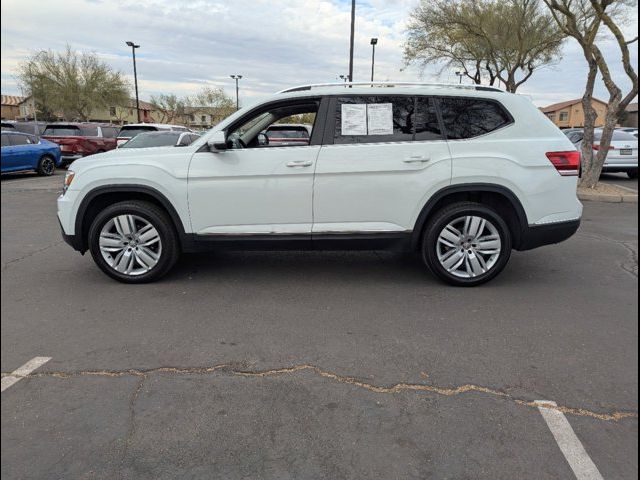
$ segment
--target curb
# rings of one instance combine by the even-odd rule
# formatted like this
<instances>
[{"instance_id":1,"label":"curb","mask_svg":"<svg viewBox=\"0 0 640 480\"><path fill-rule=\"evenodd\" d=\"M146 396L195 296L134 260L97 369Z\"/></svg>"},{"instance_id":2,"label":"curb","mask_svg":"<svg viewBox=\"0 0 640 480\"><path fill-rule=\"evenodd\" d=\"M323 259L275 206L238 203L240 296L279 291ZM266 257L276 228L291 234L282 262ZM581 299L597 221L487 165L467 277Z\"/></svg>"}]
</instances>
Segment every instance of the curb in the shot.
<instances>
[{"instance_id":1,"label":"curb","mask_svg":"<svg viewBox=\"0 0 640 480\"><path fill-rule=\"evenodd\" d=\"M638 203L638 195L616 195L608 194L588 193L578 192L578 198L583 201L591 201L609 203Z\"/></svg>"}]
</instances>

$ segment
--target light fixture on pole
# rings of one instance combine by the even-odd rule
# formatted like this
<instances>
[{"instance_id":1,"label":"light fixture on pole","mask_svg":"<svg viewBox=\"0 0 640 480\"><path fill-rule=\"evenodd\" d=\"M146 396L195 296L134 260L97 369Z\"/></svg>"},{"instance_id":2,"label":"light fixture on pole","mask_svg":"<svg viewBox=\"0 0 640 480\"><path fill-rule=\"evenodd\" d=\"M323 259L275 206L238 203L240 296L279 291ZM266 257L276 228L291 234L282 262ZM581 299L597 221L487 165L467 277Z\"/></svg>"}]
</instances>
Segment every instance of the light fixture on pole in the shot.
<instances>
[{"instance_id":1,"label":"light fixture on pole","mask_svg":"<svg viewBox=\"0 0 640 480\"><path fill-rule=\"evenodd\" d=\"M135 42L128 41L126 43L127 46L131 47L133 60L134 74L135 95L136 105L137 120L140 124L140 117L139 98L138 87L137 76L136 59L135 50L141 46L134 43Z\"/></svg>"},{"instance_id":2,"label":"light fixture on pole","mask_svg":"<svg viewBox=\"0 0 640 480\"><path fill-rule=\"evenodd\" d=\"M371 82L375 81L374 80L374 75L375 55L375 49L378 42L378 38L371 38L370 43L372 46L372 51L371 72Z\"/></svg>"},{"instance_id":3,"label":"light fixture on pole","mask_svg":"<svg viewBox=\"0 0 640 480\"><path fill-rule=\"evenodd\" d=\"M455 73L459 78L459 84L463 83L462 82L462 78L464 77L465 73L461 71L456 71Z\"/></svg>"},{"instance_id":4,"label":"light fixture on pole","mask_svg":"<svg viewBox=\"0 0 640 480\"><path fill-rule=\"evenodd\" d=\"M241 75L230 75L230 79L231 78L235 80L236 90L236 110L239 110L239 80L243 78L243 76Z\"/></svg>"}]
</instances>

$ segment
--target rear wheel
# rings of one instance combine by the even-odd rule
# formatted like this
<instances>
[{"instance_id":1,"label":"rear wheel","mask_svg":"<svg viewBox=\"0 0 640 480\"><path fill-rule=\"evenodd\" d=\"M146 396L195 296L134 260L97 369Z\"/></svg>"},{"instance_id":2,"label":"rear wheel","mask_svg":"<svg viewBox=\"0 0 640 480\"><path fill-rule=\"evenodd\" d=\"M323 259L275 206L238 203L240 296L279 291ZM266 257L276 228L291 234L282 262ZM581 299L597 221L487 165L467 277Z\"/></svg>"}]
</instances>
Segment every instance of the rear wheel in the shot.
<instances>
[{"instance_id":1,"label":"rear wheel","mask_svg":"<svg viewBox=\"0 0 640 480\"><path fill-rule=\"evenodd\" d=\"M636 179L638 176L638 169L630 171L627 172L627 176L631 179Z\"/></svg>"},{"instance_id":2,"label":"rear wheel","mask_svg":"<svg viewBox=\"0 0 640 480\"><path fill-rule=\"evenodd\" d=\"M125 283L144 283L154 281L166 274L174 265L180 255L177 235L169 217L164 211L155 205L144 201L126 201L109 206L97 215L89 230L89 247L94 261L105 273L115 279Z\"/></svg>"},{"instance_id":3,"label":"rear wheel","mask_svg":"<svg viewBox=\"0 0 640 480\"><path fill-rule=\"evenodd\" d=\"M38 175L43 176L50 176L54 174L56 167L55 163L55 159L49 155L45 155L40 158L38 163L37 170Z\"/></svg>"},{"instance_id":4,"label":"rear wheel","mask_svg":"<svg viewBox=\"0 0 640 480\"><path fill-rule=\"evenodd\" d=\"M423 235L422 250L423 261L436 276L451 284L459 286L475 286L487 282L499 274L506 265L511 255L512 243L511 234L507 225L500 215L490 207L474 202L462 202L448 206L437 212L428 224Z\"/></svg>"}]
</instances>

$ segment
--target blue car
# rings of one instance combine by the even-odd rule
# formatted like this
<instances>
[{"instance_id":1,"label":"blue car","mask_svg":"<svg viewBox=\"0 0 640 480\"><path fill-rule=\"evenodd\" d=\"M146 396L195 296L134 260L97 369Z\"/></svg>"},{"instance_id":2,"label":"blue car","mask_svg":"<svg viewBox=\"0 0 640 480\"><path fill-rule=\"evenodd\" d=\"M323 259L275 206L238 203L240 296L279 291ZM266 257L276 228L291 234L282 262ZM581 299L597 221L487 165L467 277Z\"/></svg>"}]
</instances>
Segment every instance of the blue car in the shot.
<instances>
[{"instance_id":1,"label":"blue car","mask_svg":"<svg viewBox=\"0 0 640 480\"><path fill-rule=\"evenodd\" d=\"M46 176L54 175L55 169L61 165L61 152L60 147L56 144L29 134L11 131L1 131L2 142L1 147L1 173L35 170L39 175Z\"/></svg>"}]
</instances>

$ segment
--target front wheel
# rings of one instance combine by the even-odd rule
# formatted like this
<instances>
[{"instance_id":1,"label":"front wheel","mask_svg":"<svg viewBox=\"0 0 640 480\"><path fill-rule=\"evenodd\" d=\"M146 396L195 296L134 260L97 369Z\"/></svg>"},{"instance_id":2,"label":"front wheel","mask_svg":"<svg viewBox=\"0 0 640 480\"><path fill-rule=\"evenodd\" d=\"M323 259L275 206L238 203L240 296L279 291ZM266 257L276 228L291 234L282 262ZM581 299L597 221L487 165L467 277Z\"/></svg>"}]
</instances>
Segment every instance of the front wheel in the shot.
<instances>
[{"instance_id":1,"label":"front wheel","mask_svg":"<svg viewBox=\"0 0 640 480\"><path fill-rule=\"evenodd\" d=\"M50 176L54 174L56 167L54 158L48 155L44 155L40 159L36 170L39 176Z\"/></svg>"},{"instance_id":2,"label":"front wheel","mask_svg":"<svg viewBox=\"0 0 640 480\"><path fill-rule=\"evenodd\" d=\"M423 235L422 250L423 261L436 276L450 284L458 286L475 286L487 282L499 274L506 265L511 255L512 243L511 233L506 223L496 211L485 205L473 202L460 202L446 207L436 213L427 226Z\"/></svg>"},{"instance_id":3,"label":"front wheel","mask_svg":"<svg viewBox=\"0 0 640 480\"><path fill-rule=\"evenodd\" d=\"M125 201L107 207L96 216L89 230L89 247L94 260L101 270L114 279L126 283L144 283L157 280L168 272L178 259L179 253L178 239L172 223L165 211L153 204L142 201Z\"/></svg>"},{"instance_id":4,"label":"front wheel","mask_svg":"<svg viewBox=\"0 0 640 480\"><path fill-rule=\"evenodd\" d=\"M627 172L627 174L628 178L633 179L639 178L638 177L638 170L636 169L637 170L632 170Z\"/></svg>"}]
</instances>

